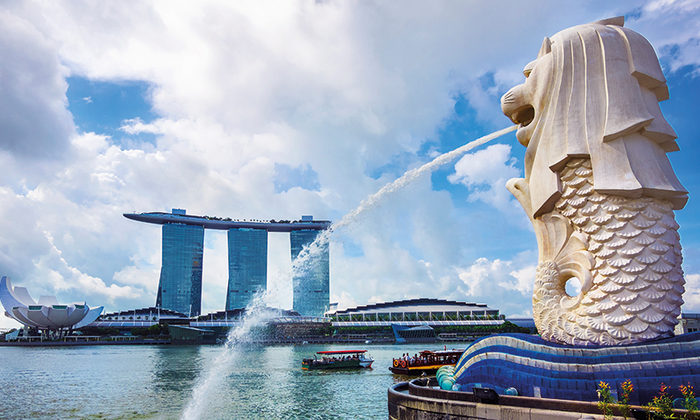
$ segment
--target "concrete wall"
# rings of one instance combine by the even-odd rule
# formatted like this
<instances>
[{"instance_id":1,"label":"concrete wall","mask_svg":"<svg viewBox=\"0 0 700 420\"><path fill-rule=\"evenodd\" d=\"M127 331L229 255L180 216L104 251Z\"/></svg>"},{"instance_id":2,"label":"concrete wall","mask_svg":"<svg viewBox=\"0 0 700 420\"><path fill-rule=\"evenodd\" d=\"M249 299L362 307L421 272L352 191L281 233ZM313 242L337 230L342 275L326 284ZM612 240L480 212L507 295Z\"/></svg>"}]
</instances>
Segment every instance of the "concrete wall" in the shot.
<instances>
[{"instance_id":1,"label":"concrete wall","mask_svg":"<svg viewBox=\"0 0 700 420\"><path fill-rule=\"evenodd\" d=\"M389 419L394 420L518 420L599 419L603 418L595 403L555 400L538 399L527 397L517 397L499 396L500 404L483 404L471 393L445 391L433 388L420 387L407 383L401 383L390 388L388 392L388 403ZM514 402L518 405L508 405ZM613 417L617 420L623 417Z\"/></svg>"}]
</instances>

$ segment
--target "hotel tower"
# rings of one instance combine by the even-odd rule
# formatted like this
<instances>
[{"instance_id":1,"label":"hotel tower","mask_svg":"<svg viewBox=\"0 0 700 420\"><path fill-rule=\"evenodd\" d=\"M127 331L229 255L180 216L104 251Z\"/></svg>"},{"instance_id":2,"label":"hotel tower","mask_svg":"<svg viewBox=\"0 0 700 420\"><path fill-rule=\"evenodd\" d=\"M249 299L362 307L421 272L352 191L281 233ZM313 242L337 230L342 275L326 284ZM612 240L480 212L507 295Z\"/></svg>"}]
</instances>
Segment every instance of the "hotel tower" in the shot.
<instances>
[{"instance_id":1,"label":"hotel tower","mask_svg":"<svg viewBox=\"0 0 700 420\"><path fill-rule=\"evenodd\" d=\"M204 229L228 230L228 246L229 276L226 300L226 310L245 308L257 292L267 290L267 268L268 232L286 232L290 233L291 256L293 260L301 253L304 247L312 244L319 234L330 227L331 222L314 220L312 216L304 216L298 221L246 221L189 215L183 209L173 209L172 213L153 212L123 214L127 218L138 221L162 225L162 265L156 301L156 307L174 310L190 316L198 316L201 311ZM293 279L293 309L303 316L323 316L329 305L329 250L327 242L319 245L319 249L296 270Z\"/></svg>"}]
</instances>

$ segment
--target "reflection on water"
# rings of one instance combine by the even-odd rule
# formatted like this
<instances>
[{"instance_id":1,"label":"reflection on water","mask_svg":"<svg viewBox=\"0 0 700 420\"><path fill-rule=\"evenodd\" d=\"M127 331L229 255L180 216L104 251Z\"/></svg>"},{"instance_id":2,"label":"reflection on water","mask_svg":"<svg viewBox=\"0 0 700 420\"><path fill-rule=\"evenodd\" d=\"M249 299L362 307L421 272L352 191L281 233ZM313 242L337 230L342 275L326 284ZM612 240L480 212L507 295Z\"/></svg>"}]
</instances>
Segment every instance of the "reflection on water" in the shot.
<instances>
[{"instance_id":1,"label":"reflection on water","mask_svg":"<svg viewBox=\"0 0 700 420\"><path fill-rule=\"evenodd\" d=\"M201 353L202 346L163 346L156 348L152 357L153 361L152 377L151 381L159 392L174 392L179 393L191 389L193 384L202 368L203 358L200 353Z\"/></svg>"},{"instance_id":2,"label":"reflection on water","mask_svg":"<svg viewBox=\"0 0 700 420\"><path fill-rule=\"evenodd\" d=\"M152 364L152 369L150 373L149 398L153 407L157 407L157 411L153 412L144 411L138 411L138 414L149 414L143 418L168 418L167 413L174 413L182 410L185 403L182 397L190 392L204 364L204 359L201 346L161 346L153 349L153 353L150 357Z\"/></svg>"},{"instance_id":3,"label":"reflection on water","mask_svg":"<svg viewBox=\"0 0 700 420\"><path fill-rule=\"evenodd\" d=\"M0 387L3 396L0 400L0 419L47 419L66 418L89 419L173 419L181 417L199 376L210 369L223 350L222 346L98 346L62 348L28 348L0 347ZM233 360L226 376L212 393L200 415L200 419L387 419L387 390L393 383L407 379L393 376L388 370L392 359L406 352L417 352L427 345L364 345L375 358L373 369L354 371L301 371L301 358L313 355L316 351L348 348L341 346L307 346L243 346Z\"/></svg>"}]
</instances>

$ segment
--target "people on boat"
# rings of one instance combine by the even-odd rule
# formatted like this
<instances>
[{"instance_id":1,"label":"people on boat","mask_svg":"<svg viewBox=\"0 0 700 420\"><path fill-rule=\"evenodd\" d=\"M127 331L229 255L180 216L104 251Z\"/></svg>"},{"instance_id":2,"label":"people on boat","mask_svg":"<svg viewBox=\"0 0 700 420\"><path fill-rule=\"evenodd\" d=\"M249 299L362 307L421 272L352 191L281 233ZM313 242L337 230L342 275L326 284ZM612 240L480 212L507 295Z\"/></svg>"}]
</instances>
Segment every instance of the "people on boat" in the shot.
<instances>
[{"instance_id":1,"label":"people on boat","mask_svg":"<svg viewBox=\"0 0 700 420\"><path fill-rule=\"evenodd\" d=\"M418 354L411 355L407 353L402 354L400 358L393 359L393 368L414 368L426 366L431 369L440 365L451 364L453 365L457 363L459 358L459 354L455 354L456 350L454 348L451 353L446 354L441 351L435 352L425 351Z\"/></svg>"}]
</instances>

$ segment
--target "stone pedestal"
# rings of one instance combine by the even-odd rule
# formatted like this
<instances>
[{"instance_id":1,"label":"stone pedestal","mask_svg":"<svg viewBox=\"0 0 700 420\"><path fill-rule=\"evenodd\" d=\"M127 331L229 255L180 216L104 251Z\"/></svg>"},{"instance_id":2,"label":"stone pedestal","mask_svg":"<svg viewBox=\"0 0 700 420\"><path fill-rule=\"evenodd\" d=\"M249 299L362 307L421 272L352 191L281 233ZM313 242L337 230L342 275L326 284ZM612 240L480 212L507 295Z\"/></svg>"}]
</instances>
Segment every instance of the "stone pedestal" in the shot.
<instances>
[{"instance_id":1,"label":"stone pedestal","mask_svg":"<svg viewBox=\"0 0 700 420\"><path fill-rule=\"evenodd\" d=\"M700 385L700 333L691 333L672 338L631 345L610 347L594 346L580 347L550 343L537 336L522 334L505 334L486 337L475 342L467 349L456 366L454 375L455 387L469 392L474 387L492 388L499 394L503 394L505 389L513 387L523 396L584 401L598 401L597 388L601 381L608 383L615 398L621 391L621 384L629 379L635 387L629 403L645 405L657 394L662 383L670 387L668 392L675 398L681 398L679 385Z\"/></svg>"}]
</instances>

